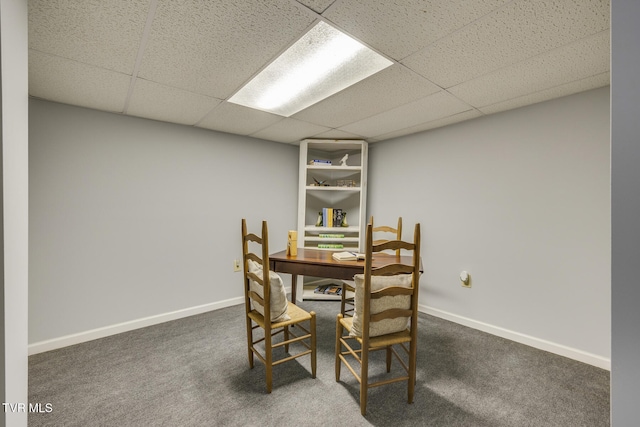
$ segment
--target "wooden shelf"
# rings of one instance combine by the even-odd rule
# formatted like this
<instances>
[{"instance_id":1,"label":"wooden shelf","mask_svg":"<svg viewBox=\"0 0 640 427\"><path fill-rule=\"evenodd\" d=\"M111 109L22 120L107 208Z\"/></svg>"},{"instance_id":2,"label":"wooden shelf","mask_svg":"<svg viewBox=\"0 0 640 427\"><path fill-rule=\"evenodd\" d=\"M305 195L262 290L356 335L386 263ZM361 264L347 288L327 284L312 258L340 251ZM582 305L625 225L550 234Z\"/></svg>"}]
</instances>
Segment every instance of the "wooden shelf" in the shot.
<instances>
[{"instance_id":1,"label":"wooden shelf","mask_svg":"<svg viewBox=\"0 0 640 427\"><path fill-rule=\"evenodd\" d=\"M325 251L360 251L364 246L364 228L366 224L366 199L368 144L363 140L332 140L306 139L300 142L299 171L298 222L298 247L319 249ZM316 227L319 213L325 208L341 209L347 216L348 227ZM314 293L313 291L317 285L307 286L308 282L317 278L302 277L302 299L339 299L341 297ZM344 248L317 248L318 244L343 244ZM316 164L308 164L313 160L323 160L330 161L332 165ZM319 237L320 233L331 234L343 234L345 237ZM347 154L346 166L342 166L341 162ZM330 185L311 185L317 182ZM356 186L336 185L340 184L352 184ZM342 284L339 280L336 284Z\"/></svg>"}]
</instances>

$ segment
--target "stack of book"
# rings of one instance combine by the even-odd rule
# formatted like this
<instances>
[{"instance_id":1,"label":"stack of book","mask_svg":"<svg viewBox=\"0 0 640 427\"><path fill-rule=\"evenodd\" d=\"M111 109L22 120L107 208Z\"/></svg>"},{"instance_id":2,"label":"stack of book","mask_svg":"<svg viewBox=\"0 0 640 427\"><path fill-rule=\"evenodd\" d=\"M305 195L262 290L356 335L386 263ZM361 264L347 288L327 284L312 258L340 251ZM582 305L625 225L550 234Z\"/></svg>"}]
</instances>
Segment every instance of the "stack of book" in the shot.
<instances>
[{"instance_id":1,"label":"stack of book","mask_svg":"<svg viewBox=\"0 0 640 427\"><path fill-rule=\"evenodd\" d=\"M323 208L322 213L322 227L341 227L343 222L344 214L343 210L338 208Z\"/></svg>"},{"instance_id":2,"label":"stack of book","mask_svg":"<svg viewBox=\"0 0 640 427\"><path fill-rule=\"evenodd\" d=\"M333 259L340 261L362 260L365 260L366 257L364 253L359 253L348 251L347 252L343 252L333 253L332 255Z\"/></svg>"},{"instance_id":3,"label":"stack of book","mask_svg":"<svg viewBox=\"0 0 640 427\"><path fill-rule=\"evenodd\" d=\"M330 285L322 285L315 288L314 293L318 294L335 295L340 296L342 291L342 287L339 285L332 284Z\"/></svg>"}]
</instances>

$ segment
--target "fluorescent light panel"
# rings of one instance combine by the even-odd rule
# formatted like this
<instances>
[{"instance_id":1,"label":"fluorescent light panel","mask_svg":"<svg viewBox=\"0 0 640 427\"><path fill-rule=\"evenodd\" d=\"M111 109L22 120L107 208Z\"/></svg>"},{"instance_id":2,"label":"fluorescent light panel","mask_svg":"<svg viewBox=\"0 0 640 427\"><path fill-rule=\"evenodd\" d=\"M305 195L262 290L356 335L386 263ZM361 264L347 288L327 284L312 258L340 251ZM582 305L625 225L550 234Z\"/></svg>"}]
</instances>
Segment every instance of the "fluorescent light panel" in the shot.
<instances>
[{"instance_id":1,"label":"fluorescent light panel","mask_svg":"<svg viewBox=\"0 0 640 427\"><path fill-rule=\"evenodd\" d=\"M374 74L391 65L391 61L383 57L354 39L321 21L228 100L230 102L288 117Z\"/></svg>"}]
</instances>

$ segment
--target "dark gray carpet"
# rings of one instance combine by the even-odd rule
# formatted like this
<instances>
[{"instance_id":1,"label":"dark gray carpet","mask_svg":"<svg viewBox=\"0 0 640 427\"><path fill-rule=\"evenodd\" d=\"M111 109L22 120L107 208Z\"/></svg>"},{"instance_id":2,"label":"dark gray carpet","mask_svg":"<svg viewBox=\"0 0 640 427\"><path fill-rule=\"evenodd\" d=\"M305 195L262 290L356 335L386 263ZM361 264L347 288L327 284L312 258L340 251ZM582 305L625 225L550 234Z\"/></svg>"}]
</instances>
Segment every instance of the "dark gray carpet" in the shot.
<instances>
[{"instance_id":1,"label":"dark gray carpet","mask_svg":"<svg viewBox=\"0 0 640 427\"><path fill-rule=\"evenodd\" d=\"M427 315L420 314L417 383L414 404L406 404L406 386L403 382L370 390L367 417L360 416L358 384L344 366L340 384L334 378L335 315L339 310L339 302L306 302L300 304L303 308L316 311L318 316L318 376L311 379L308 357L274 368L273 394L265 394L264 366L257 361L253 371L248 368L243 312L243 306L236 306L32 356L29 360L29 402L34 403L51 403L54 412L29 414L29 426L398 426L537 426L609 426L609 372L601 369L519 344Z\"/></svg>"}]
</instances>

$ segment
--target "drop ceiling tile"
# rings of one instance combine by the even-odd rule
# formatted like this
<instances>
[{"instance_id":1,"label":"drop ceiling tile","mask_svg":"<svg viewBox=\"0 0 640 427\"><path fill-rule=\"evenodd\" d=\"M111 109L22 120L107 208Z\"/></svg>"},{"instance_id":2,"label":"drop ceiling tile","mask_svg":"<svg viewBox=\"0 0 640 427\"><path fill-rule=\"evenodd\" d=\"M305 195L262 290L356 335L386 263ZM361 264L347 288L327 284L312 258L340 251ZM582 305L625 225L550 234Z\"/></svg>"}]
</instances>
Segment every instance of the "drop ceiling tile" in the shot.
<instances>
[{"instance_id":1,"label":"drop ceiling tile","mask_svg":"<svg viewBox=\"0 0 640 427\"><path fill-rule=\"evenodd\" d=\"M545 90L526 95L480 108L480 111L485 114L490 114L513 109L528 105L553 99L581 92L606 86L610 84L610 72L600 74L558 86Z\"/></svg>"},{"instance_id":2,"label":"drop ceiling tile","mask_svg":"<svg viewBox=\"0 0 640 427\"><path fill-rule=\"evenodd\" d=\"M283 119L283 117L273 114L227 102L222 102L200 122L196 125L203 128L242 135L249 135L267 127Z\"/></svg>"},{"instance_id":3,"label":"drop ceiling tile","mask_svg":"<svg viewBox=\"0 0 640 427\"><path fill-rule=\"evenodd\" d=\"M370 139L371 142L386 140L425 131L476 118L482 116L480 112L476 110L467 111L424 123L416 126L414 126L378 136Z\"/></svg>"},{"instance_id":4,"label":"drop ceiling tile","mask_svg":"<svg viewBox=\"0 0 640 427\"><path fill-rule=\"evenodd\" d=\"M302 35L315 18L303 6L288 0L261 1L257 0L180 1L160 0L140 68L139 76L148 80L222 99L226 99L255 73L286 47Z\"/></svg>"},{"instance_id":5,"label":"drop ceiling tile","mask_svg":"<svg viewBox=\"0 0 640 427\"><path fill-rule=\"evenodd\" d=\"M29 55L29 95L35 97L62 103L111 112L122 112L130 85L131 77L128 75L85 64L75 61L30 50Z\"/></svg>"},{"instance_id":6,"label":"drop ceiling tile","mask_svg":"<svg viewBox=\"0 0 640 427\"><path fill-rule=\"evenodd\" d=\"M424 98L351 124L341 127L340 130L363 135L367 137L374 137L392 132L438 119L465 111L470 110L470 106L445 91L442 91Z\"/></svg>"},{"instance_id":7,"label":"drop ceiling tile","mask_svg":"<svg viewBox=\"0 0 640 427\"><path fill-rule=\"evenodd\" d=\"M478 108L519 97L609 71L609 31L604 31L593 36L588 37L505 68L500 69L473 80L462 83L448 90L461 99Z\"/></svg>"},{"instance_id":8,"label":"drop ceiling tile","mask_svg":"<svg viewBox=\"0 0 640 427\"><path fill-rule=\"evenodd\" d=\"M401 65L395 64L352 86L294 115L293 117L302 120L330 127L337 128L410 102L440 91L439 87Z\"/></svg>"},{"instance_id":9,"label":"drop ceiling tile","mask_svg":"<svg viewBox=\"0 0 640 427\"><path fill-rule=\"evenodd\" d=\"M252 137L287 143L296 143L303 139L313 137L319 134L330 130L329 128L290 118L284 118L284 119L266 128L251 135Z\"/></svg>"},{"instance_id":10,"label":"drop ceiling tile","mask_svg":"<svg viewBox=\"0 0 640 427\"><path fill-rule=\"evenodd\" d=\"M609 28L609 1L599 0L568 0L551 2L544 1L521 0L513 2L451 35L438 41L425 49L403 60L403 64L441 86L447 88L490 72L605 30Z\"/></svg>"},{"instance_id":11,"label":"drop ceiling tile","mask_svg":"<svg viewBox=\"0 0 640 427\"><path fill-rule=\"evenodd\" d=\"M316 138L323 139L364 139L363 135L356 134L343 131L336 129L332 129L328 131L313 136Z\"/></svg>"},{"instance_id":12,"label":"drop ceiling tile","mask_svg":"<svg viewBox=\"0 0 640 427\"><path fill-rule=\"evenodd\" d=\"M149 0L134 0L68 1L28 0L29 30L29 48L111 70L132 74L149 9Z\"/></svg>"},{"instance_id":13,"label":"drop ceiling tile","mask_svg":"<svg viewBox=\"0 0 640 427\"><path fill-rule=\"evenodd\" d=\"M314 11L321 14L323 12L333 3L337 0L296 0L300 3L308 7Z\"/></svg>"},{"instance_id":14,"label":"drop ceiling tile","mask_svg":"<svg viewBox=\"0 0 640 427\"><path fill-rule=\"evenodd\" d=\"M194 125L209 111L222 101L222 100L165 86L137 78L126 114L167 122L190 125Z\"/></svg>"},{"instance_id":15,"label":"drop ceiling tile","mask_svg":"<svg viewBox=\"0 0 640 427\"><path fill-rule=\"evenodd\" d=\"M395 59L400 60L507 3L510 0L450 0L446 1L438 0L352 0L337 2L322 15L353 36Z\"/></svg>"}]
</instances>

